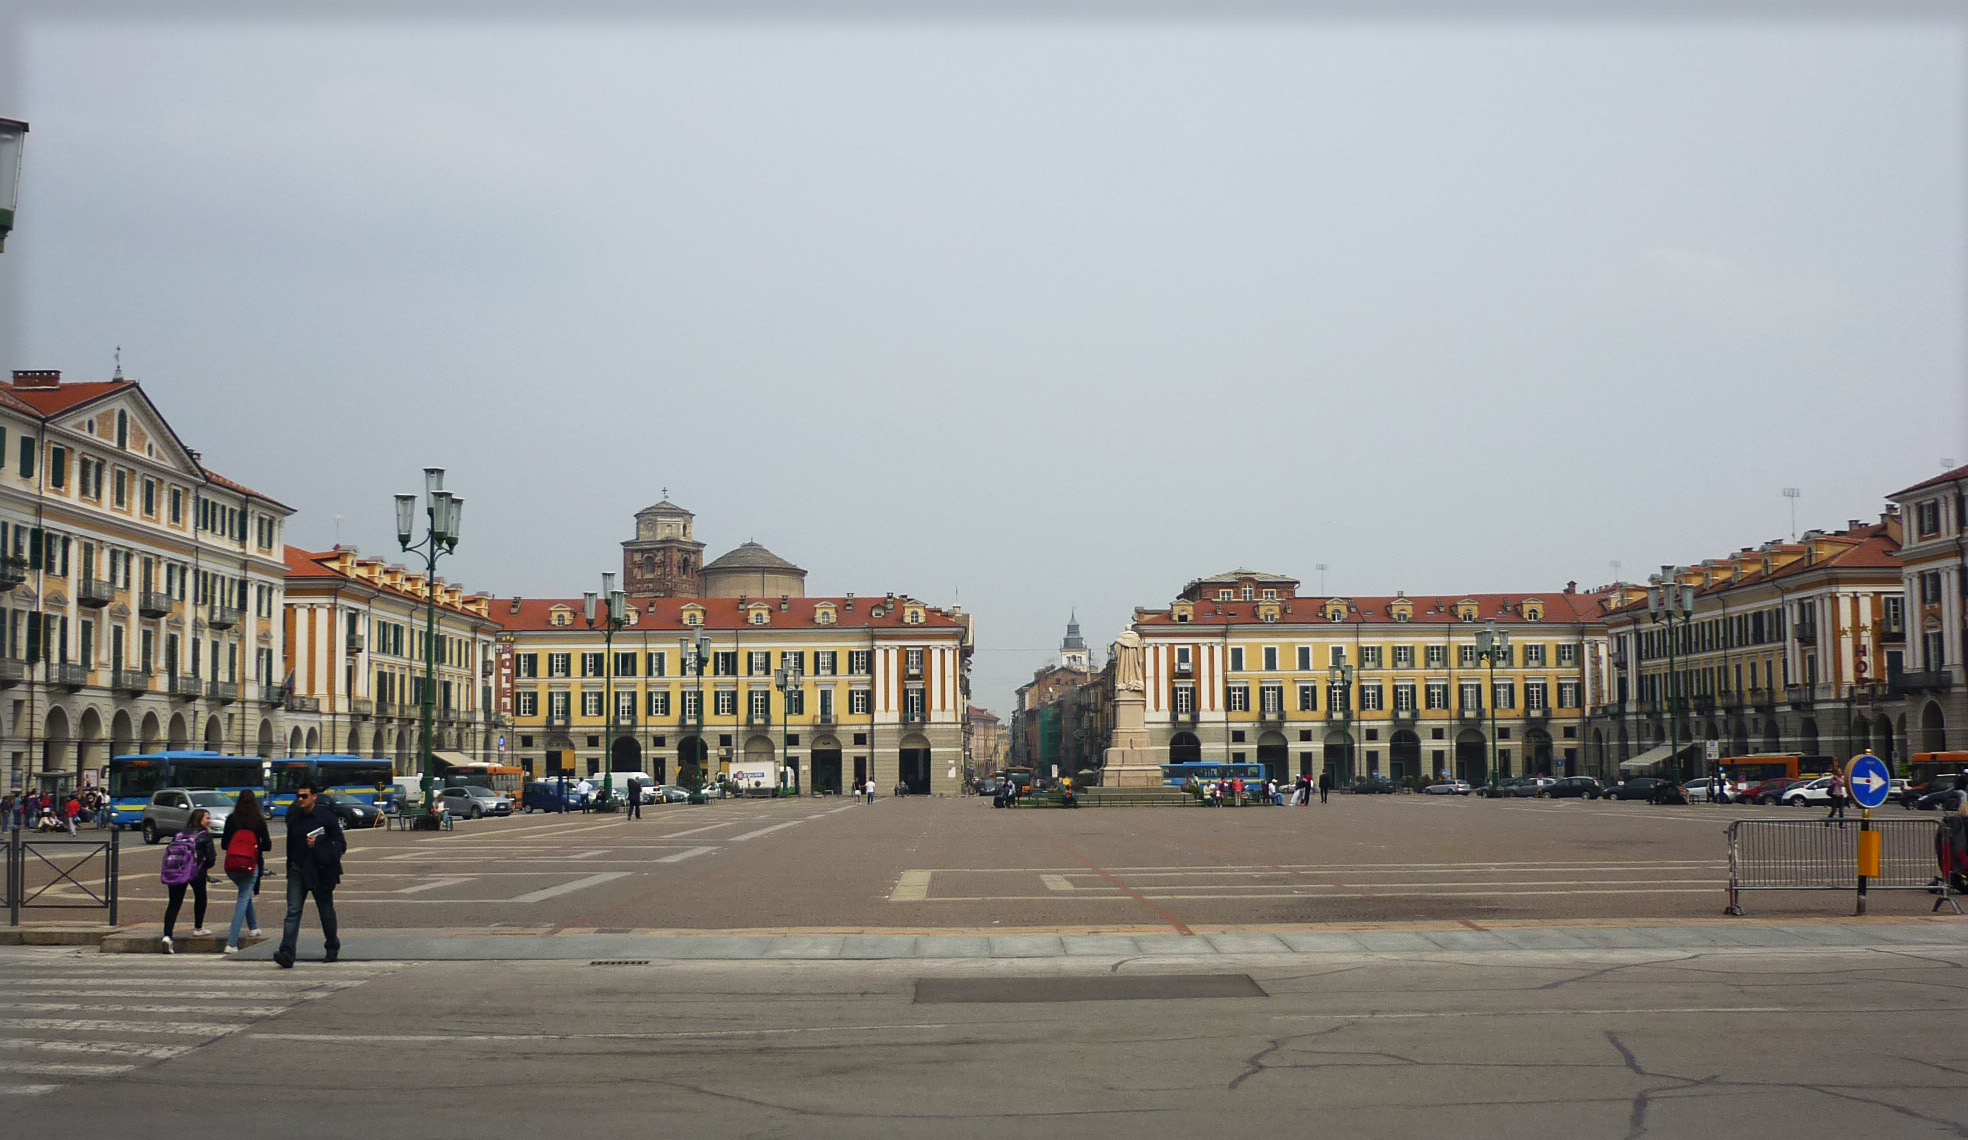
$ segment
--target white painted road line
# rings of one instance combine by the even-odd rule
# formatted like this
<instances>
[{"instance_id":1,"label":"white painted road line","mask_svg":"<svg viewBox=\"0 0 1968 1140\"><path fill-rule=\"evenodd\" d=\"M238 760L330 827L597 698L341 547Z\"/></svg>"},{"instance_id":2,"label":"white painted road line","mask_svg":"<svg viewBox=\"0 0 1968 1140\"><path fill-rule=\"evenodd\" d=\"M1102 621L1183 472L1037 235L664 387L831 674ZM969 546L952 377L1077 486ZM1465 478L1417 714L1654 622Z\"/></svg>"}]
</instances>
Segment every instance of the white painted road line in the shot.
<instances>
[{"instance_id":1,"label":"white painted road line","mask_svg":"<svg viewBox=\"0 0 1968 1140\"><path fill-rule=\"evenodd\" d=\"M739 842L762 836L786 828L797 825L802 820L796 820L777 824L738 835L729 837L728 842Z\"/></svg>"},{"instance_id":2,"label":"white painted road line","mask_svg":"<svg viewBox=\"0 0 1968 1140\"><path fill-rule=\"evenodd\" d=\"M601 872L570 882L521 895L505 901L517 903L526 903L537 902L582 890L628 876L630 872Z\"/></svg>"},{"instance_id":3,"label":"white painted road line","mask_svg":"<svg viewBox=\"0 0 1968 1140\"><path fill-rule=\"evenodd\" d=\"M129 1064L100 1064L94 1063L29 1061L0 1058L0 1073L11 1073L35 1075L100 1076L115 1075L133 1070L137 1066Z\"/></svg>"},{"instance_id":4,"label":"white painted road line","mask_svg":"<svg viewBox=\"0 0 1968 1140\"><path fill-rule=\"evenodd\" d=\"M903 872L894 891L890 895L890 902L915 902L927 900L931 879L931 872L922 870L911 870Z\"/></svg>"},{"instance_id":5,"label":"white painted road line","mask_svg":"<svg viewBox=\"0 0 1968 1140\"><path fill-rule=\"evenodd\" d=\"M400 889L393 893L402 894L413 894L474 881L474 876L455 877L443 878Z\"/></svg>"},{"instance_id":6,"label":"white painted road line","mask_svg":"<svg viewBox=\"0 0 1968 1140\"><path fill-rule=\"evenodd\" d=\"M14 1086L0 1085L0 1096L29 1096L42 1095L62 1087L58 1085L20 1085Z\"/></svg>"},{"instance_id":7,"label":"white painted road line","mask_svg":"<svg viewBox=\"0 0 1968 1140\"><path fill-rule=\"evenodd\" d=\"M741 819L725 821L684 830L664 833L660 838L666 840L699 833L724 827L732 826L738 823L749 821Z\"/></svg>"},{"instance_id":8,"label":"white painted road line","mask_svg":"<svg viewBox=\"0 0 1968 1140\"><path fill-rule=\"evenodd\" d=\"M216 1023L146 1022L82 1019L33 1018L0 1018L0 1028L68 1032L101 1032L218 1037L247 1028L247 1023Z\"/></svg>"},{"instance_id":9,"label":"white painted road line","mask_svg":"<svg viewBox=\"0 0 1968 1140\"><path fill-rule=\"evenodd\" d=\"M129 1042L95 1042L0 1038L0 1049L17 1050L41 1050L64 1053L99 1054L157 1059L167 1059L181 1055L197 1047L192 1045L164 1045Z\"/></svg>"},{"instance_id":10,"label":"white painted road line","mask_svg":"<svg viewBox=\"0 0 1968 1140\"><path fill-rule=\"evenodd\" d=\"M1048 890L1060 892L1070 892L1076 889L1074 885L1066 875L1046 874L1040 876L1041 880Z\"/></svg>"},{"instance_id":11,"label":"white painted road line","mask_svg":"<svg viewBox=\"0 0 1968 1140\"><path fill-rule=\"evenodd\" d=\"M692 848L655 860L659 863L677 863L701 855L715 852L719 848L710 846L702 846Z\"/></svg>"},{"instance_id":12,"label":"white painted road line","mask_svg":"<svg viewBox=\"0 0 1968 1140\"><path fill-rule=\"evenodd\" d=\"M216 1013L253 1018L276 1016L289 1006L254 1006L223 1008L208 1004L192 1005L154 1005L75 1003L7 1003L6 1008L11 1011L27 1013L53 1013L60 1012L105 1013L210 1014Z\"/></svg>"}]
</instances>

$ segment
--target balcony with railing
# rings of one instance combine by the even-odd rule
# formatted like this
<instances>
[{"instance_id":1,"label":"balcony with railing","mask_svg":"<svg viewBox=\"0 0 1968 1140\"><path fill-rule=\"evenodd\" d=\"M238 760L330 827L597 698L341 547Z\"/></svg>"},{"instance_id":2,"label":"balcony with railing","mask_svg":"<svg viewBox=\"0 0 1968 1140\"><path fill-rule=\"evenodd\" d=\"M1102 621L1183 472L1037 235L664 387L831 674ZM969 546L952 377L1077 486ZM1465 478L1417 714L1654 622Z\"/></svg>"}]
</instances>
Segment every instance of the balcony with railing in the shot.
<instances>
[{"instance_id":1,"label":"balcony with railing","mask_svg":"<svg viewBox=\"0 0 1968 1140\"><path fill-rule=\"evenodd\" d=\"M1283 706L1271 707L1261 707L1257 715L1258 725L1270 727L1281 727L1287 718Z\"/></svg>"},{"instance_id":2,"label":"balcony with railing","mask_svg":"<svg viewBox=\"0 0 1968 1140\"><path fill-rule=\"evenodd\" d=\"M0 658L0 686L9 686L22 683L28 679L28 663L15 658Z\"/></svg>"},{"instance_id":3,"label":"balcony with railing","mask_svg":"<svg viewBox=\"0 0 1968 1140\"><path fill-rule=\"evenodd\" d=\"M146 671L119 669L114 673L114 687L119 691L127 693L147 693L151 687L151 676Z\"/></svg>"},{"instance_id":4,"label":"balcony with railing","mask_svg":"<svg viewBox=\"0 0 1968 1140\"><path fill-rule=\"evenodd\" d=\"M814 717L814 724L824 726L836 724L836 714L831 711L822 711L816 713Z\"/></svg>"},{"instance_id":5,"label":"balcony with railing","mask_svg":"<svg viewBox=\"0 0 1968 1140\"><path fill-rule=\"evenodd\" d=\"M1792 624L1792 633L1795 640L1800 643L1815 643L1817 639L1817 626L1815 620L1811 621L1800 621Z\"/></svg>"},{"instance_id":6,"label":"balcony with railing","mask_svg":"<svg viewBox=\"0 0 1968 1140\"><path fill-rule=\"evenodd\" d=\"M209 608L207 616L207 624L210 628L223 630L232 628L238 624L242 615L238 608L215 604Z\"/></svg>"},{"instance_id":7,"label":"balcony with railing","mask_svg":"<svg viewBox=\"0 0 1968 1140\"><path fill-rule=\"evenodd\" d=\"M76 663L58 663L50 666L50 679L55 685L66 688L77 689L84 687L89 683L90 668Z\"/></svg>"},{"instance_id":8,"label":"balcony with railing","mask_svg":"<svg viewBox=\"0 0 1968 1140\"><path fill-rule=\"evenodd\" d=\"M1178 709L1171 712L1170 717L1171 722L1176 724L1193 725L1198 722L1198 713L1196 709Z\"/></svg>"},{"instance_id":9,"label":"balcony with railing","mask_svg":"<svg viewBox=\"0 0 1968 1140\"><path fill-rule=\"evenodd\" d=\"M174 599L167 593L146 590L138 593L138 611L143 618L157 618L169 615L174 609Z\"/></svg>"},{"instance_id":10,"label":"balcony with railing","mask_svg":"<svg viewBox=\"0 0 1968 1140\"><path fill-rule=\"evenodd\" d=\"M0 592L10 591L26 581L30 568L26 559L12 556L0 557Z\"/></svg>"},{"instance_id":11,"label":"balcony with railing","mask_svg":"<svg viewBox=\"0 0 1968 1140\"><path fill-rule=\"evenodd\" d=\"M615 728L635 728L639 723L638 713L632 710L618 710L613 719L612 723Z\"/></svg>"},{"instance_id":12,"label":"balcony with railing","mask_svg":"<svg viewBox=\"0 0 1968 1140\"><path fill-rule=\"evenodd\" d=\"M1194 673L1193 663L1189 661L1176 661L1173 666L1173 672L1175 677L1186 678L1193 677Z\"/></svg>"},{"instance_id":13,"label":"balcony with railing","mask_svg":"<svg viewBox=\"0 0 1968 1140\"><path fill-rule=\"evenodd\" d=\"M77 583L77 599L80 605L90 608L101 608L110 604L114 599L115 589L110 581L102 579L82 578Z\"/></svg>"},{"instance_id":14,"label":"balcony with railing","mask_svg":"<svg viewBox=\"0 0 1968 1140\"><path fill-rule=\"evenodd\" d=\"M321 709L321 702L319 697L302 695L297 693L289 693L286 699L285 706L288 711L299 713L319 713Z\"/></svg>"},{"instance_id":15,"label":"balcony with railing","mask_svg":"<svg viewBox=\"0 0 1968 1140\"><path fill-rule=\"evenodd\" d=\"M170 692L173 697L182 698L195 698L202 694L203 688L201 680L197 675L175 675L171 678Z\"/></svg>"},{"instance_id":16,"label":"balcony with railing","mask_svg":"<svg viewBox=\"0 0 1968 1140\"><path fill-rule=\"evenodd\" d=\"M1897 695L1944 691L1949 689L1953 683L1950 669L1943 669L1914 672L1903 672L1894 676L1891 682L1892 691Z\"/></svg>"},{"instance_id":17,"label":"balcony with railing","mask_svg":"<svg viewBox=\"0 0 1968 1140\"><path fill-rule=\"evenodd\" d=\"M1748 696L1751 705L1761 711L1773 711L1778 699L1777 690L1766 688L1749 689Z\"/></svg>"},{"instance_id":18,"label":"balcony with railing","mask_svg":"<svg viewBox=\"0 0 1968 1140\"><path fill-rule=\"evenodd\" d=\"M565 711L559 712L549 711L545 717L545 724L550 728L563 728L571 726L571 714Z\"/></svg>"},{"instance_id":19,"label":"balcony with railing","mask_svg":"<svg viewBox=\"0 0 1968 1140\"><path fill-rule=\"evenodd\" d=\"M239 696L239 685L235 682L213 680L209 685L208 694L211 700L223 703L231 703L237 700Z\"/></svg>"},{"instance_id":20,"label":"balcony with railing","mask_svg":"<svg viewBox=\"0 0 1968 1140\"><path fill-rule=\"evenodd\" d=\"M376 703L371 699L353 698L350 703L351 715L364 718L372 717L375 713Z\"/></svg>"}]
</instances>

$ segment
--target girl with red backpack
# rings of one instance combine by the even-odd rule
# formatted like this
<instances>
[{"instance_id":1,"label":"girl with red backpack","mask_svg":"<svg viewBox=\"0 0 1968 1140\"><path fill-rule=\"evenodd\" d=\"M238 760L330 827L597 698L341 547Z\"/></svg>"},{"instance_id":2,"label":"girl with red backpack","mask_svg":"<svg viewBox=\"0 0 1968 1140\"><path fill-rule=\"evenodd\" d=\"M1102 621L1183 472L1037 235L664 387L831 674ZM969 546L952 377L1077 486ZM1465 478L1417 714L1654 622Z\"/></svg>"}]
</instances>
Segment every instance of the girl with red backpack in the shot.
<instances>
[{"instance_id":1,"label":"girl with red backpack","mask_svg":"<svg viewBox=\"0 0 1968 1140\"><path fill-rule=\"evenodd\" d=\"M203 926L207 904L207 872L217 859L216 848L209 833L210 811L199 808L192 811L182 830L172 840L165 853L159 880L167 887L168 897L161 948L165 954L174 953L174 927L188 886L194 895L194 935L210 934Z\"/></svg>"},{"instance_id":2,"label":"girl with red backpack","mask_svg":"<svg viewBox=\"0 0 1968 1140\"><path fill-rule=\"evenodd\" d=\"M272 846L268 826L254 793L250 790L242 793L237 805L225 823L220 845L224 853L224 872L238 890L224 955L237 955L243 922L255 939L263 936L255 913L254 900L264 868L263 856Z\"/></svg>"}]
</instances>

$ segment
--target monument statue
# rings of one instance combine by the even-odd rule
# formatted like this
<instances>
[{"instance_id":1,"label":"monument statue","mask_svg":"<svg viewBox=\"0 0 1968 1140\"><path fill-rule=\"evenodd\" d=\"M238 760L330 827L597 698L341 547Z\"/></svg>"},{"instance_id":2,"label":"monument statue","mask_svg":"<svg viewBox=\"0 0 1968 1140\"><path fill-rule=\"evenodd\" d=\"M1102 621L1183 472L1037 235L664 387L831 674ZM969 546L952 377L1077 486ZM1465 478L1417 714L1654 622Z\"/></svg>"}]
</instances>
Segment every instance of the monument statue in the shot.
<instances>
[{"instance_id":1,"label":"monument statue","mask_svg":"<svg viewBox=\"0 0 1968 1140\"><path fill-rule=\"evenodd\" d=\"M1131 629L1125 629L1117 637L1111 648L1115 663L1115 689L1121 693L1145 693L1144 665L1145 651L1140 636Z\"/></svg>"}]
</instances>

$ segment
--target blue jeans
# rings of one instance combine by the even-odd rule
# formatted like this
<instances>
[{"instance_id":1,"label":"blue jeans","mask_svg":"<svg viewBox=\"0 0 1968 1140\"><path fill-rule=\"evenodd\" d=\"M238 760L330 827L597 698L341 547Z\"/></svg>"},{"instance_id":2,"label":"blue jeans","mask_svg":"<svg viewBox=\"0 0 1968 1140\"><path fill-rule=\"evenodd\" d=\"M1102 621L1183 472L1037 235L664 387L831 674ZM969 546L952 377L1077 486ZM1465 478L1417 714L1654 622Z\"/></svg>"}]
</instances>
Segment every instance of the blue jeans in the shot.
<instances>
[{"instance_id":1,"label":"blue jeans","mask_svg":"<svg viewBox=\"0 0 1968 1140\"><path fill-rule=\"evenodd\" d=\"M325 948L330 951L339 951L338 925L333 903L333 887L317 886L311 889L304 883L299 869L290 865L287 870L286 911L279 950L291 955L295 952L304 905L309 894L313 894L324 937Z\"/></svg>"},{"instance_id":2,"label":"blue jeans","mask_svg":"<svg viewBox=\"0 0 1968 1140\"><path fill-rule=\"evenodd\" d=\"M259 875L257 870L243 873L227 872L227 878L238 888L227 944L232 947L238 947L243 922L244 929L258 929L260 925L254 907L254 896Z\"/></svg>"}]
</instances>

